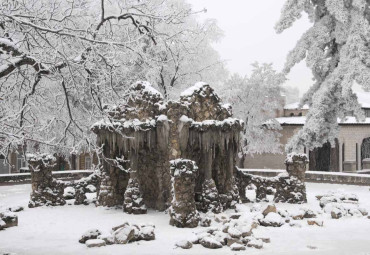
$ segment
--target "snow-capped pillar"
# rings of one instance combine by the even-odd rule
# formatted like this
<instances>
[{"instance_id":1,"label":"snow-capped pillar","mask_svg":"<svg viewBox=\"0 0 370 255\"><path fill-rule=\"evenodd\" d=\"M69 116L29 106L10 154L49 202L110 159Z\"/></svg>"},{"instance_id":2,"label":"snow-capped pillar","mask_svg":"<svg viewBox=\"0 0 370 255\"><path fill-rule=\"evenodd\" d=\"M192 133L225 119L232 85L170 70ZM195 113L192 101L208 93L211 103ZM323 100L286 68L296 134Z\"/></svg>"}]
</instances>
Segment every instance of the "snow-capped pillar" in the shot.
<instances>
[{"instance_id":1,"label":"snow-capped pillar","mask_svg":"<svg viewBox=\"0 0 370 255\"><path fill-rule=\"evenodd\" d=\"M124 195L124 211L131 214L145 214L147 213L147 209L145 204L144 203L140 189L140 185L137 174L138 168L138 155L136 151L132 150L130 154L130 178L126 189Z\"/></svg>"},{"instance_id":2,"label":"snow-capped pillar","mask_svg":"<svg viewBox=\"0 0 370 255\"><path fill-rule=\"evenodd\" d=\"M199 214L196 208L194 197L195 197L195 180L197 176L198 167L194 161L183 159L170 160L170 168L172 179L171 178L172 186L172 193L173 197L171 202L171 206L169 210L170 218L170 225L182 228L186 227L189 228L197 227L199 222L200 218Z\"/></svg>"},{"instance_id":3,"label":"snow-capped pillar","mask_svg":"<svg viewBox=\"0 0 370 255\"><path fill-rule=\"evenodd\" d=\"M52 177L52 169L54 166L56 160L54 156L47 154L35 155L31 154L27 154L27 157L31 174L32 190L28 206L31 208L46 205L53 205L51 206L63 205L66 203L63 197L64 190L64 186L63 182L59 182Z\"/></svg>"},{"instance_id":4,"label":"snow-capped pillar","mask_svg":"<svg viewBox=\"0 0 370 255\"><path fill-rule=\"evenodd\" d=\"M339 142L339 163L338 161L339 168L339 172L342 172L343 170L343 143L341 142Z\"/></svg>"},{"instance_id":5,"label":"snow-capped pillar","mask_svg":"<svg viewBox=\"0 0 370 255\"><path fill-rule=\"evenodd\" d=\"M293 176L297 178L302 182L306 181L305 180L306 165L308 161L308 157L304 154L290 153L290 155L289 153L285 162L287 171L290 176Z\"/></svg>"}]
</instances>

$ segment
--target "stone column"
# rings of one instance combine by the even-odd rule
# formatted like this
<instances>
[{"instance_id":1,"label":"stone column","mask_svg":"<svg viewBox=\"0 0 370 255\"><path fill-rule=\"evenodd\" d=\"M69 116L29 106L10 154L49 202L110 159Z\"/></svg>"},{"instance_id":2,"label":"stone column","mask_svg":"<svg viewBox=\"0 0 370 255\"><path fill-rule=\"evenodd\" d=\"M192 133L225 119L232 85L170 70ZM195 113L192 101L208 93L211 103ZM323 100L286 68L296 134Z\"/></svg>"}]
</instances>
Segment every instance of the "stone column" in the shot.
<instances>
[{"instance_id":1,"label":"stone column","mask_svg":"<svg viewBox=\"0 0 370 255\"><path fill-rule=\"evenodd\" d=\"M31 208L46 205L56 206L59 205L63 205L66 203L63 197L64 190L64 186L63 182L59 182L52 177L52 169L54 166L56 158L51 155L45 154L38 155L28 154L27 156L29 167L31 172L32 190L28 206Z\"/></svg>"},{"instance_id":2,"label":"stone column","mask_svg":"<svg viewBox=\"0 0 370 255\"><path fill-rule=\"evenodd\" d=\"M339 142L339 165L338 163L339 167L339 172L342 172L343 170L343 143L341 142Z\"/></svg>"},{"instance_id":3,"label":"stone column","mask_svg":"<svg viewBox=\"0 0 370 255\"><path fill-rule=\"evenodd\" d=\"M304 154L299 154L291 153L290 155L289 153L285 162L287 171L290 176L293 176L297 178L302 182L306 181L305 180L306 165L308 161L307 156Z\"/></svg>"},{"instance_id":4,"label":"stone column","mask_svg":"<svg viewBox=\"0 0 370 255\"><path fill-rule=\"evenodd\" d=\"M137 177L138 165L138 156L137 152L133 151L131 151L130 160L130 178L126 189L124 195L124 211L131 214L145 214L147 213L147 209L145 204L144 203L141 191L140 190L140 185L139 181Z\"/></svg>"},{"instance_id":5,"label":"stone column","mask_svg":"<svg viewBox=\"0 0 370 255\"><path fill-rule=\"evenodd\" d=\"M357 156L356 154L357 160L357 170L361 170L361 142L357 143L356 144L357 148L356 152L357 150Z\"/></svg>"},{"instance_id":6,"label":"stone column","mask_svg":"<svg viewBox=\"0 0 370 255\"><path fill-rule=\"evenodd\" d=\"M203 163L204 169L204 181L202 185L201 202L201 210L205 212L211 211L215 213L219 213L223 210L222 205L220 201L219 194L215 182L212 177L212 148L209 148L209 150L203 152L204 164Z\"/></svg>"},{"instance_id":7,"label":"stone column","mask_svg":"<svg viewBox=\"0 0 370 255\"><path fill-rule=\"evenodd\" d=\"M172 179L172 190L173 196L169 213L171 218L170 221L170 225L182 228L190 228L197 227L199 222L200 218L199 214L196 208L194 197L195 197L195 180L197 173L198 168L195 162L190 160L182 159L170 160L170 167Z\"/></svg>"}]
</instances>

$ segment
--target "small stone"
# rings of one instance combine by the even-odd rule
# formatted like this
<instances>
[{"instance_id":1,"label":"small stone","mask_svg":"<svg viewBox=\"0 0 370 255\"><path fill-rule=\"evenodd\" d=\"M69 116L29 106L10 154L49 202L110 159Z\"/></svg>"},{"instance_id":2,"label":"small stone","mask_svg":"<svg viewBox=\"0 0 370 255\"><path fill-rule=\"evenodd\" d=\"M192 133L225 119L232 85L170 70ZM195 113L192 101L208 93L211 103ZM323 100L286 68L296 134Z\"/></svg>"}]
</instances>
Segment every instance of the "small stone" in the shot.
<instances>
[{"instance_id":1,"label":"small stone","mask_svg":"<svg viewBox=\"0 0 370 255\"><path fill-rule=\"evenodd\" d=\"M113 234L115 243L118 244L126 244L135 238L135 227L127 225L128 226L125 226L116 230Z\"/></svg>"},{"instance_id":2,"label":"small stone","mask_svg":"<svg viewBox=\"0 0 370 255\"><path fill-rule=\"evenodd\" d=\"M292 222L289 224L292 228L293 227L301 228L302 226L300 223L296 222Z\"/></svg>"},{"instance_id":3,"label":"small stone","mask_svg":"<svg viewBox=\"0 0 370 255\"><path fill-rule=\"evenodd\" d=\"M240 232L237 228L231 227L228 229L228 234L233 238L240 238L242 236L242 232Z\"/></svg>"},{"instance_id":4,"label":"small stone","mask_svg":"<svg viewBox=\"0 0 370 255\"><path fill-rule=\"evenodd\" d=\"M188 249L192 248L192 242L191 242L187 240L182 240L177 242L176 242L175 246L178 247L182 248L183 249Z\"/></svg>"},{"instance_id":5,"label":"small stone","mask_svg":"<svg viewBox=\"0 0 370 255\"><path fill-rule=\"evenodd\" d=\"M14 212L19 212L24 210L24 207L20 206L16 206L9 208L9 211Z\"/></svg>"},{"instance_id":6,"label":"small stone","mask_svg":"<svg viewBox=\"0 0 370 255\"><path fill-rule=\"evenodd\" d=\"M363 216L367 216L368 215L368 211L364 208L358 208L358 209L361 213Z\"/></svg>"},{"instance_id":7,"label":"small stone","mask_svg":"<svg viewBox=\"0 0 370 255\"><path fill-rule=\"evenodd\" d=\"M254 237L258 240L260 240L265 243L270 243L271 242L270 238L264 237Z\"/></svg>"},{"instance_id":8,"label":"small stone","mask_svg":"<svg viewBox=\"0 0 370 255\"><path fill-rule=\"evenodd\" d=\"M115 231L121 228L130 225L128 224L130 223L126 222L122 224L112 228L112 231Z\"/></svg>"},{"instance_id":9,"label":"small stone","mask_svg":"<svg viewBox=\"0 0 370 255\"><path fill-rule=\"evenodd\" d=\"M315 246L307 245L307 249L308 248L313 250L318 248Z\"/></svg>"},{"instance_id":10,"label":"small stone","mask_svg":"<svg viewBox=\"0 0 370 255\"><path fill-rule=\"evenodd\" d=\"M89 240L88 240L85 242L86 246L90 248L95 247L101 247L106 245L106 242L104 240L100 239L91 239Z\"/></svg>"},{"instance_id":11,"label":"small stone","mask_svg":"<svg viewBox=\"0 0 370 255\"><path fill-rule=\"evenodd\" d=\"M211 249L215 249L222 248L222 244L211 237L205 237L200 240L200 243L203 247Z\"/></svg>"},{"instance_id":12,"label":"small stone","mask_svg":"<svg viewBox=\"0 0 370 255\"><path fill-rule=\"evenodd\" d=\"M239 219L241 216L241 214L233 214L229 217L232 219Z\"/></svg>"},{"instance_id":13,"label":"small stone","mask_svg":"<svg viewBox=\"0 0 370 255\"><path fill-rule=\"evenodd\" d=\"M252 247L257 249L261 249L263 248L263 244L262 240L258 240L258 239L253 238L249 240L247 244L247 247Z\"/></svg>"},{"instance_id":14,"label":"small stone","mask_svg":"<svg viewBox=\"0 0 370 255\"><path fill-rule=\"evenodd\" d=\"M281 227L285 222L282 217L278 214L273 212L270 212L264 219L260 219L259 221L262 226L269 227Z\"/></svg>"},{"instance_id":15,"label":"small stone","mask_svg":"<svg viewBox=\"0 0 370 255\"><path fill-rule=\"evenodd\" d=\"M142 240L148 241L152 240L155 240L154 226L142 226L139 231L139 239Z\"/></svg>"},{"instance_id":16,"label":"small stone","mask_svg":"<svg viewBox=\"0 0 370 255\"><path fill-rule=\"evenodd\" d=\"M245 248L246 247L241 244L234 242L236 243L233 243L230 247L232 251L239 251L247 249Z\"/></svg>"},{"instance_id":17,"label":"small stone","mask_svg":"<svg viewBox=\"0 0 370 255\"><path fill-rule=\"evenodd\" d=\"M323 221L321 220L307 220L308 225L314 225L322 227L323 225Z\"/></svg>"},{"instance_id":18,"label":"small stone","mask_svg":"<svg viewBox=\"0 0 370 255\"><path fill-rule=\"evenodd\" d=\"M337 209L338 208L333 208L333 210L331 212L331 217L334 219L338 219L342 217L343 216L341 210Z\"/></svg>"},{"instance_id":19,"label":"small stone","mask_svg":"<svg viewBox=\"0 0 370 255\"><path fill-rule=\"evenodd\" d=\"M2 228L7 228L11 227L18 226L18 216L12 212L6 211L7 212L0 213L0 220L1 220L5 222L5 226Z\"/></svg>"},{"instance_id":20,"label":"small stone","mask_svg":"<svg viewBox=\"0 0 370 255\"><path fill-rule=\"evenodd\" d=\"M97 229L91 229L87 231L81 236L81 238L79 240L80 243L84 243L88 240L93 239L97 239L100 234L101 236L101 232Z\"/></svg>"},{"instance_id":21,"label":"small stone","mask_svg":"<svg viewBox=\"0 0 370 255\"><path fill-rule=\"evenodd\" d=\"M200 223L200 226L205 227L209 227L211 224L211 218L207 217L201 217L200 221L199 225Z\"/></svg>"},{"instance_id":22,"label":"small stone","mask_svg":"<svg viewBox=\"0 0 370 255\"><path fill-rule=\"evenodd\" d=\"M105 234L98 236L98 239L104 240L107 245L111 245L114 244L114 239L113 235L109 234Z\"/></svg>"},{"instance_id":23,"label":"small stone","mask_svg":"<svg viewBox=\"0 0 370 255\"><path fill-rule=\"evenodd\" d=\"M277 211L276 206L274 205L269 205L263 210L262 214L264 215L265 218L270 212L272 212L276 213Z\"/></svg>"},{"instance_id":24,"label":"small stone","mask_svg":"<svg viewBox=\"0 0 370 255\"><path fill-rule=\"evenodd\" d=\"M75 189L72 187L66 187L64 190L63 197L66 199L74 199L75 197Z\"/></svg>"}]
</instances>

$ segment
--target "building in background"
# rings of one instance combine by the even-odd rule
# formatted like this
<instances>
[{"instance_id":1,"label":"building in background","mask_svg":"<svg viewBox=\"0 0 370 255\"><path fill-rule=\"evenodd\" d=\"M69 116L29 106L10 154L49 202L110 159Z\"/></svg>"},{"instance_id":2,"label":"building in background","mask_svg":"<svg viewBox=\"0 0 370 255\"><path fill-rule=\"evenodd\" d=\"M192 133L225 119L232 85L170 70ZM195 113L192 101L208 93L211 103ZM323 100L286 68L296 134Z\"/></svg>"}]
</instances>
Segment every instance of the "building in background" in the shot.
<instances>
[{"instance_id":1,"label":"building in background","mask_svg":"<svg viewBox=\"0 0 370 255\"><path fill-rule=\"evenodd\" d=\"M96 154L82 153L78 155L73 154L68 157L62 156L54 155L57 159L54 167L54 171L77 170L88 170L93 168L93 165L98 165L98 159ZM23 154L15 151L8 155L7 159L3 156L0 155L0 174L5 174L20 173L29 172L28 164Z\"/></svg>"},{"instance_id":2,"label":"building in background","mask_svg":"<svg viewBox=\"0 0 370 255\"><path fill-rule=\"evenodd\" d=\"M370 169L370 93L357 93L358 100L365 114L366 118L364 122L357 122L352 113L348 113L348 117L342 121L339 120L340 132L338 137L334 145L328 143L324 144L321 148L317 148L311 151L306 148L300 152L307 154L309 158L309 170L320 171L327 171L354 172L366 169ZM306 115L309 109L307 105L299 108L299 103L292 103L284 106L282 110L283 115L277 115L276 119L282 126L280 141L283 150L291 137L297 133L303 126L306 120ZM244 167L252 169L285 169L284 161L287 153L278 154L267 153L251 155L247 156L244 162Z\"/></svg>"}]
</instances>

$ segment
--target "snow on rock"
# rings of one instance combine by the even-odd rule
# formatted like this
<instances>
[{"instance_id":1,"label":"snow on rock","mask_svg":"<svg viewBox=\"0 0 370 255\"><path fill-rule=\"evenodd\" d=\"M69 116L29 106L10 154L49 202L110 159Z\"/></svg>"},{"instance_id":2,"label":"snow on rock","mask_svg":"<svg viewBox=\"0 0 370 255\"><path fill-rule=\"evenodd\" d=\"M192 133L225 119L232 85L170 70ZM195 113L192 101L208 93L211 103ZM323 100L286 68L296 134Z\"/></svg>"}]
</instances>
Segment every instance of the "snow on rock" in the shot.
<instances>
[{"instance_id":1,"label":"snow on rock","mask_svg":"<svg viewBox=\"0 0 370 255\"><path fill-rule=\"evenodd\" d=\"M262 226L271 227L278 227L282 226L285 222L281 216L277 213L273 212L269 212L265 217L265 218L259 220L259 221Z\"/></svg>"},{"instance_id":2,"label":"snow on rock","mask_svg":"<svg viewBox=\"0 0 370 255\"><path fill-rule=\"evenodd\" d=\"M115 244L114 243L114 236L111 234L101 234L103 235L99 235L98 238L99 239L104 240L107 245Z\"/></svg>"},{"instance_id":3,"label":"snow on rock","mask_svg":"<svg viewBox=\"0 0 370 255\"><path fill-rule=\"evenodd\" d=\"M233 251L239 251L247 249L245 247L245 246L236 242L234 243L230 246L230 249Z\"/></svg>"},{"instance_id":4,"label":"snow on rock","mask_svg":"<svg viewBox=\"0 0 370 255\"><path fill-rule=\"evenodd\" d=\"M176 242L175 246L183 249L188 249L192 248L193 245L191 244L193 243L187 240L181 240L177 242Z\"/></svg>"},{"instance_id":5,"label":"snow on rock","mask_svg":"<svg viewBox=\"0 0 370 255\"><path fill-rule=\"evenodd\" d=\"M96 192L96 187L94 185L90 184L86 186L87 192L93 193Z\"/></svg>"},{"instance_id":6,"label":"snow on rock","mask_svg":"<svg viewBox=\"0 0 370 255\"><path fill-rule=\"evenodd\" d=\"M63 198L64 197L66 199L74 199L75 197L75 189L72 187L66 187L64 190Z\"/></svg>"},{"instance_id":7,"label":"snow on rock","mask_svg":"<svg viewBox=\"0 0 370 255\"><path fill-rule=\"evenodd\" d=\"M197 82L194 86L190 87L183 91L180 95L182 97L187 97L191 96L195 93L200 93L204 86L209 86L208 83L202 82Z\"/></svg>"},{"instance_id":8,"label":"snow on rock","mask_svg":"<svg viewBox=\"0 0 370 255\"><path fill-rule=\"evenodd\" d=\"M5 226L4 224L0 224L0 229L4 228L15 227L13 226L18 226L18 216L14 213L9 211L5 211L0 213L0 221L5 222Z\"/></svg>"},{"instance_id":9,"label":"snow on rock","mask_svg":"<svg viewBox=\"0 0 370 255\"><path fill-rule=\"evenodd\" d=\"M15 206L8 208L9 211L14 212L19 212L24 210L24 207L22 206Z\"/></svg>"},{"instance_id":10,"label":"snow on rock","mask_svg":"<svg viewBox=\"0 0 370 255\"><path fill-rule=\"evenodd\" d=\"M97 239L100 234L101 236L101 231L97 229L91 229L87 231L81 236L81 238L79 240L80 243L84 243L88 240L95 239Z\"/></svg>"},{"instance_id":11,"label":"snow on rock","mask_svg":"<svg viewBox=\"0 0 370 255\"><path fill-rule=\"evenodd\" d=\"M113 232L114 240L116 244L126 244L135 238L135 229L136 231L138 230L134 227L129 225L126 225L122 227Z\"/></svg>"},{"instance_id":12,"label":"snow on rock","mask_svg":"<svg viewBox=\"0 0 370 255\"><path fill-rule=\"evenodd\" d=\"M262 215L263 213L264 217L271 212L272 212L276 213L277 211L277 210L275 205L267 205L267 207L263 210Z\"/></svg>"},{"instance_id":13,"label":"snow on rock","mask_svg":"<svg viewBox=\"0 0 370 255\"><path fill-rule=\"evenodd\" d=\"M263 241L260 239L253 238L249 238L245 240L247 240L247 245L248 247L252 247L258 249L262 249L263 247Z\"/></svg>"},{"instance_id":14,"label":"snow on rock","mask_svg":"<svg viewBox=\"0 0 370 255\"><path fill-rule=\"evenodd\" d=\"M222 248L222 244L220 242L209 236L207 236L203 238L200 241L200 243L203 247L211 249L215 249Z\"/></svg>"},{"instance_id":15,"label":"snow on rock","mask_svg":"<svg viewBox=\"0 0 370 255\"><path fill-rule=\"evenodd\" d=\"M308 225L317 226L318 226L322 227L324 224L325 223L321 220L313 219L309 220L307 220Z\"/></svg>"},{"instance_id":16,"label":"snow on rock","mask_svg":"<svg viewBox=\"0 0 370 255\"><path fill-rule=\"evenodd\" d=\"M100 239L92 239L88 240L85 242L86 246L90 248L94 247L98 247L105 246L106 244L106 242L104 240Z\"/></svg>"}]
</instances>

